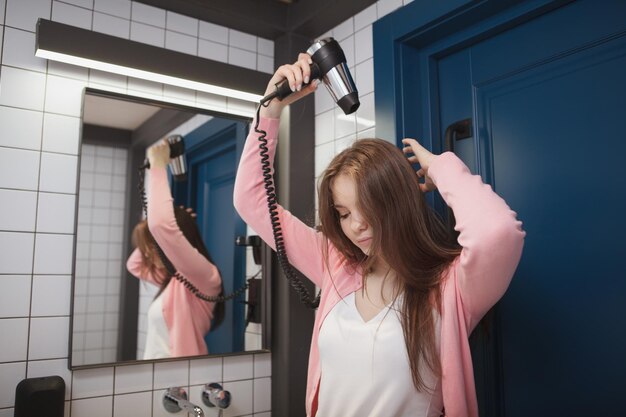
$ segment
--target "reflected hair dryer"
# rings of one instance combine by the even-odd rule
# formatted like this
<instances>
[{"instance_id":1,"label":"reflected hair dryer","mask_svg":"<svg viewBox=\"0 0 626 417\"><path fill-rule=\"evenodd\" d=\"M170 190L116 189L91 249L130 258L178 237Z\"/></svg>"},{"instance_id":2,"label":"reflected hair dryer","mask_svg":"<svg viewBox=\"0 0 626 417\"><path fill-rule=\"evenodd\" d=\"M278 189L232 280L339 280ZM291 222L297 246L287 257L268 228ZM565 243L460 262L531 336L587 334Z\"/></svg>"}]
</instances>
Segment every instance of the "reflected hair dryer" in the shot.
<instances>
[{"instance_id":1,"label":"reflected hair dryer","mask_svg":"<svg viewBox=\"0 0 626 417\"><path fill-rule=\"evenodd\" d=\"M167 138L170 148L170 159L169 166L174 180L179 181L183 181L187 179L187 168L185 154L185 147L183 137L180 135L172 135Z\"/></svg>"},{"instance_id":2,"label":"reflected hair dryer","mask_svg":"<svg viewBox=\"0 0 626 417\"><path fill-rule=\"evenodd\" d=\"M328 37L314 42L307 50L313 62L311 69L310 82L316 79L321 79L336 103L343 110L346 115L352 113L357 110L360 105L358 96L358 92L347 65L345 55L338 42L331 37ZM274 98L283 99L292 93L292 91L286 79L276 84L276 91L262 99L260 103L264 103Z\"/></svg>"},{"instance_id":3,"label":"reflected hair dryer","mask_svg":"<svg viewBox=\"0 0 626 417\"><path fill-rule=\"evenodd\" d=\"M185 154L185 148L183 136L175 134L177 135L172 135L166 138L170 148L170 159L169 164L170 171L175 181L185 181L187 178L187 168ZM148 159L146 159L140 169L150 168L150 164Z\"/></svg>"}]
</instances>

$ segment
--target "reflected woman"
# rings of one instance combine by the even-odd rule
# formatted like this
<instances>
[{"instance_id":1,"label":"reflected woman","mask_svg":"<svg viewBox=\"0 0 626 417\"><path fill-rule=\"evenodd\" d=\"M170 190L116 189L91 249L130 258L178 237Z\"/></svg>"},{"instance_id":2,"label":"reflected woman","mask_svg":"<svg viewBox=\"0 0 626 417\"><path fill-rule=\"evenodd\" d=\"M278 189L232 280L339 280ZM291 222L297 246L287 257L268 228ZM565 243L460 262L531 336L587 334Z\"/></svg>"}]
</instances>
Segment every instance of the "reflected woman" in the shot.
<instances>
[{"instance_id":1,"label":"reflected woman","mask_svg":"<svg viewBox=\"0 0 626 417\"><path fill-rule=\"evenodd\" d=\"M151 176L148 187L147 220L139 223L133 231L133 243L136 248L127 261L127 270L135 276L159 286L159 290L148 311L148 326L144 359L151 359L200 355L209 354L204 338L211 328L215 329L224 319L224 304L203 301L168 271L176 270L203 294L210 296L223 295L223 283L218 269L213 262L203 241L195 220L190 212L174 205L169 186L166 168L170 158L169 145L164 141L148 149Z\"/></svg>"}]
</instances>

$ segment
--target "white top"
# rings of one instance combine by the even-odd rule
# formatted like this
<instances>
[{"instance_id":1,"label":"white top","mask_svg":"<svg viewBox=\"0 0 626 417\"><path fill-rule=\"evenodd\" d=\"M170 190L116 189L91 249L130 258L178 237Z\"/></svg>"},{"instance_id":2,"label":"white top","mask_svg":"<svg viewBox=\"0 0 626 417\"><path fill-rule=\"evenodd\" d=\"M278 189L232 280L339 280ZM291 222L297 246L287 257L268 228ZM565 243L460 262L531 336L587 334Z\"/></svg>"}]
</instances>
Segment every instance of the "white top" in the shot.
<instances>
[{"instance_id":1,"label":"white top","mask_svg":"<svg viewBox=\"0 0 626 417\"><path fill-rule=\"evenodd\" d=\"M414 387L398 309L402 301L400 297L391 305L384 308L373 318L365 322L356 308L355 294L351 293L333 307L323 322L319 335L319 345L321 368L321 378L319 392L317 417L364 417L368 416L409 417L440 417L443 403L440 379L434 377L425 364L421 373L428 387L434 388L434 392L420 393ZM439 345L440 323L438 313L435 324L437 343Z\"/></svg>"},{"instance_id":2,"label":"white top","mask_svg":"<svg viewBox=\"0 0 626 417\"><path fill-rule=\"evenodd\" d=\"M146 344L143 359L152 359L167 358L171 357L169 343L169 332L163 315L162 300L162 293L152 302L148 310L147 319L147 327Z\"/></svg>"}]
</instances>

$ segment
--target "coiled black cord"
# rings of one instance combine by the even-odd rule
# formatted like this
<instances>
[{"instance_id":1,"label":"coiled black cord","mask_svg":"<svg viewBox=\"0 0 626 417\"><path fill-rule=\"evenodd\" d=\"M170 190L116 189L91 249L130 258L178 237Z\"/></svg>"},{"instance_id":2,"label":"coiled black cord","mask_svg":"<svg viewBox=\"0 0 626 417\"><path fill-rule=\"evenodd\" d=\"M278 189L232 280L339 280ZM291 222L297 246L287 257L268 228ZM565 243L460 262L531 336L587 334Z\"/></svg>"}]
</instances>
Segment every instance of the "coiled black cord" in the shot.
<instances>
[{"instance_id":1,"label":"coiled black cord","mask_svg":"<svg viewBox=\"0 0 626 417\"><path fill-rule=\"evenodd\" d=\"M298 276L294 268L289 262L285 249L280 220L278 216L277 207L278 207L273 178L269 161L268 148L267 132L259 129L260 113L261 106L267 106L273 97L269 96L261 101L256 114L255 132L261 135L258 137L261 160L263 178L264 186L266 191L268 207L274 240L279 263L285 274L290 284L298 294L302 303L308 307L314 309L318 308L320 301L320 293L313 299L305 286Z\"/></svg>"},{"instance_id":2,"label":"coiled black cord","mask_svg":"<svg viewBox=\"0 0 626 417\"><path fill-rule=\"evenodd\" d=\"M167 258L161 248L151 235L152 242L157 251L157 253L168 273L184 285L193 295L202 300L208 302L224 302L235 298L242 294L250 285L246 282L246 284L232 293L227 295L217 296L210 296L203 293L196 287L190 281L177 271L173 264ZM147 200L145 192L145 185L144 170L150 166L147 162L139 168L139 178L138 187L142 206L147 219Z\"/></svg>"}]
</instances>

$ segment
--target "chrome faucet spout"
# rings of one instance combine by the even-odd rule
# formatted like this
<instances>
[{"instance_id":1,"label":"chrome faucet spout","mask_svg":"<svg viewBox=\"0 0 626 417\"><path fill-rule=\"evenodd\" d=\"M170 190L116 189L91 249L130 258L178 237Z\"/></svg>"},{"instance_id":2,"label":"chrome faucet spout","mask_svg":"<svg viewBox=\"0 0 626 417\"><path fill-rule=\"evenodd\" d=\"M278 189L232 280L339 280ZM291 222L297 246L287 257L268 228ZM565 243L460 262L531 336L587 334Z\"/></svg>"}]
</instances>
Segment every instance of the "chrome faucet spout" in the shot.
<instances>
[{"instance_id":1,"label":"chrome faucet spout","mask_svg":"<svg viewBox=\"0 0 626 417\"><path fill-rule=\"evenodd\" d=\"M204 413L203 409L187 400L187 392L181 387L173 387L166 390L163 395L163 405L166 410L171 413L176 413L182 410L192 413L195 417L204 417Z\"/></svg>"}]
</instances>

